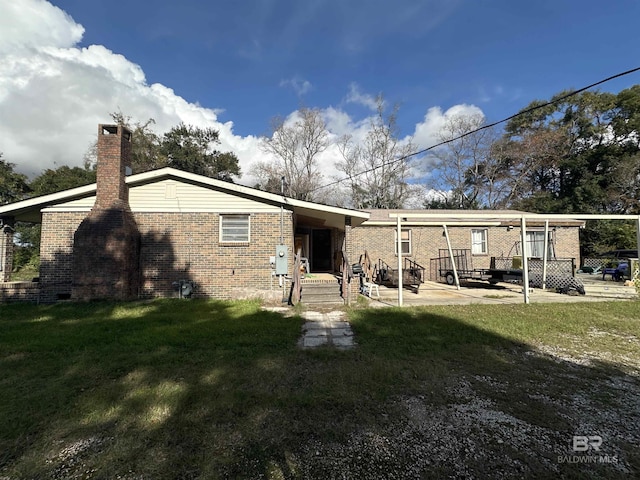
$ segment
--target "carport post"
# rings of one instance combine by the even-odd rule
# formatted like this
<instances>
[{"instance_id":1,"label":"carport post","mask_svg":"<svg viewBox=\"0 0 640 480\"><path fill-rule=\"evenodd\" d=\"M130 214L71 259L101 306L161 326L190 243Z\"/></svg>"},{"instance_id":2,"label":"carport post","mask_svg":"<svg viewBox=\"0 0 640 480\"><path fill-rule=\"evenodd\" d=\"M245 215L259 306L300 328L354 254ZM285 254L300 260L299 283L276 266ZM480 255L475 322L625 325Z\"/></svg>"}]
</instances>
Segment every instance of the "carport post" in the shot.
<instances>
[{"instance_id":1,"label":"carport post","mask_svg":"<svg viewBox=\"0 0 640 480\"><path fill-rule=\"evenodd\" d=\"M638 256L640 256L640 215L639 215L636 221L637 233L636 231L637 239L637 244ZM629 271L631 275L632 275L636 274L630 270L631 266L629 266Z\"/></svg>"},{"instance_id":2,"label":"carport post","mask_svg":"<svg viewBox=\"0 0 640 480\"><path fill-rule=\"evenodd\" d=\"M449 237L447 225L443 223L443 228L446 239L449 256L450 258L457 290L460 290L460 286L459 277L457 272L457 268L452 250L450 239Z\"/></svg>"},{"instance_id":3,"label":"carport post","mask_svg":"<svg viewBox=\"0 0 640 480\"><path fill-rule=\"evenodd\" d=\"M524 214L521 218L521 232L522 254L523 281L524 304L530 304L529 295L529 286L528 263L526 243L526 222Z\"/></svg>"},{"instance_id":4,"label":"carport post","mask_svg":"<svg viewBox=\"0 0 640 480\"><path fill-rule=\"evenodd\" d=\"M399 214L397 217L397 246L398 268L398 306L403 306L403 273L402 269L403 265L402 258L402 247L401 224L401 217Z\"/></svg>"},{"instance_id":5,"label":"carport post","mask_svg":"<svg viewBox=\"0 0 640 480\"><path fill-rule=\"evenodd\" d=\"M546 279L547 271L548 249L548 245L549 221L545 219L544 242L543 262L542 285L542 290L546 290Z\"/></svg>"}]
</instances>

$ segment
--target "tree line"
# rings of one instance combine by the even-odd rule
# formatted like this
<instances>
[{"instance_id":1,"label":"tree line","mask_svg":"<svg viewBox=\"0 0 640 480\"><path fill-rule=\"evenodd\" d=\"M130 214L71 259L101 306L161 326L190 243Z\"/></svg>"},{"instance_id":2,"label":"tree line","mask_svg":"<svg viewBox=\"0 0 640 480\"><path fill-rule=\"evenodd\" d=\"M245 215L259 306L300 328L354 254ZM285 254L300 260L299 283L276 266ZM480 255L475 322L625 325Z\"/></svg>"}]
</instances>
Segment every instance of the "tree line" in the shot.
<instances>
[{"instance_id":1,"label":"tree line","mask_svg":"<svg viewBox=\"0 0 640 480\"><path fill-rule=\"evenodd\" d=\"M377 100L377 108L364 138L343 137L334 141L339 153L335 163L336 176L322 177L319 167L321 155L330 147L329 135L320 110L301 108L295 118L274 122L271 135L263 138L263 149L275 157L275 162L253 165L259 187L279 194L281 177L285 179L288 195L299 199L339 203L355 208L404 208L410 203L428 209L515 209L538 213L595 213L640 214L640 84L615 94L603 92L560 92L548 100L534 100L509 121L502 132L486 125L484 116L479 113L464 113L448 116L436 137L442 145L421 156L412 155L418 150L409 140L399 138L397 128L398 105L388 111L381 95ZM583 255L619 248L634 248L636 244L634 222L589 221L581 237ZM326 184L334 186L328 192L318 187ZM339 196L338 184L347 192Z\"/></svg>"}]
</instances>

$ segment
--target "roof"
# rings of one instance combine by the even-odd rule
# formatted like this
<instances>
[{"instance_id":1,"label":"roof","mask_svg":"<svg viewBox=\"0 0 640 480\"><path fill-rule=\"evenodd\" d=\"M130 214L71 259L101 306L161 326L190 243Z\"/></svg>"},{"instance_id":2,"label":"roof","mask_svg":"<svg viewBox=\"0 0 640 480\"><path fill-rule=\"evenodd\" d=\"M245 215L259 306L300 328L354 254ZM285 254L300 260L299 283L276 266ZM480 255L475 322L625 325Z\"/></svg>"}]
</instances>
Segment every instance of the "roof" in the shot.
<instances>
[{"instance_id":1,"label":"roof","mask_svg":"<svg viewBox=\"0 0 640 480\"><path fill-rule=\"evenodd\" d=\"M126 177L126 183L130 187L152 183L167 179L171 179L229 193L238 196L249 198L262 202L285 207L298 215L322 220L324 226L339 228L344 227L344 217L351 217L353 226L359 225L370 217L368 212L354 210L294 199L231 183L171 168L167 167L160 169L154 170ZM74 200L95 196L96 192L96 183L83 186L0 206L0 216L11 216L21 221L34 222L40 222L40 214L43 209Z\"/></svg>"},{"instance_id":2,"label":"roof","mask_svg":"<svg viewBox=\"0 0 640 480\"><path fill-rule=\"evenodd\" d=\"M523 214L528 216L528 212L507 209L499 210L457 210L435 209L365 209L370 214L370 218L364 224L365 226L386 225L397 224L396 216L401 215L403 225L422 225L427 226L431 225L438 226L445 224L452 226L459 225L473 226L500 225L518 225ZM550 217L549 224L555 226L573 226L578 227L584 225L584 221L573 219L554 219ZM527 224L531 226L544 225L544 219L542 215L540 220L528 220ZM451 219L447 219L446 215L451 215ZM490 216L495 214L495 218Z\"/></svg>"}]
</instances>

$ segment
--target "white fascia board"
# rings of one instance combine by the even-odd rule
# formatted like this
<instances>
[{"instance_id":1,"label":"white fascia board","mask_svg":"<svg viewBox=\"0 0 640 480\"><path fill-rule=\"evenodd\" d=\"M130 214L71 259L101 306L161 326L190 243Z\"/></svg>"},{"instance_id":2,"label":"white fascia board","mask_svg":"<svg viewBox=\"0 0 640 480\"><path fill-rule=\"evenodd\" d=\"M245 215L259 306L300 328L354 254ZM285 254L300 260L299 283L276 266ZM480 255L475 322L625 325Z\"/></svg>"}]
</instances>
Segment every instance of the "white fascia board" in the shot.
<instances>
[{"instance_id":1,"label":"white fascia board","mask_svg":"<svg viewBox=\"0 0 640 480\"><path fill-rule=\"evenodd\" d=\"M502 222L494 221L496 222L486 221L471 221L438 222L434 221L426 221L422 222L418 221L403 221L402 226L428 226L441 227L445 222L447 226L454 227L461 226L465 227L478 226L501 226ZM364 227L369 226L396 226L396 222L374 221L367 221L361 225Z\"/></svg>"},{"instance_id":2,"label":"white fascia board","mask_svg":"<svg viewBox=\"0 0 640 480\"><path fill-rule=\"evenodd\" d=\"M86 196L96 192L96 183L89 185L78 187L60 192L41 196L5 205L0 207L0 215L7 213L8 214L15 212L21 213L21 212L35 208L66 201L73 198Z\"/></svg>"},{"instance_id":3,"label":"white fascia board","mask_svg":"<svg viewBox=\"0 0 640 480\"><path fill-rule=\"evenodd\" d=\"M524 213L520 214L512 213L475 213L471 215L475 218L494 219L507 219L518 220L522 218L541 221L548 220L596 220L600 219L623 220L638 220L640 216L636 215L612 214L544 214ZM404 217L417 218L454 219L470 219L469 213L458 215L449 213L445 214L432 213L426 214L410 214L412 215L389 213L390 218Z\"/></svg>"}]
</instances>

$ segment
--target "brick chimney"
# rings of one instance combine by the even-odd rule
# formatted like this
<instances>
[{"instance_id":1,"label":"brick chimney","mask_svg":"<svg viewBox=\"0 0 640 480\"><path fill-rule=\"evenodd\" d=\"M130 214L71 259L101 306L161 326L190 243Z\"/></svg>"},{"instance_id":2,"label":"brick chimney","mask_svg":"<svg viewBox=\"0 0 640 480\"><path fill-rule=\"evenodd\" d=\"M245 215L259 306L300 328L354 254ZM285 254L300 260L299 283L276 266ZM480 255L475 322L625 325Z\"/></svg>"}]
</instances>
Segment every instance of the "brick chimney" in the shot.
<instances>
[{"instance_id":1,"label":"brick chimney","mask_svg":"<svg viewBox=\"0 0 640 480\"><path fill-rule=\"evenodd\" d=\"M99 125L97 145L97 184L96 207L101 208L107 208L117 205L128 206L128 189L125 183L126 170L130 165L131 144L132 134L126 127L119 125Z\"/></svg>"},{"instance_id":2,"label":"brick chimney","mask_svg":"<svg viewBox=\"0 0 640 480\"><path fill-rule=\"evenodd\" d=\"M140 234L128 202L128 188L125 181L131 150L131 132L123 125L99 125L97 147L97 184L95 204L88 216L81 222L74 236L72 298L79 300L106 299L126 300L137 297L139 281L139 252Z\"/></svg>"}]
</instances>

